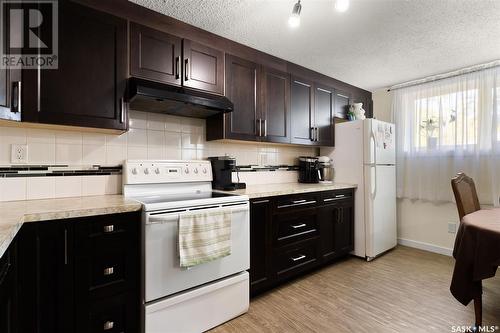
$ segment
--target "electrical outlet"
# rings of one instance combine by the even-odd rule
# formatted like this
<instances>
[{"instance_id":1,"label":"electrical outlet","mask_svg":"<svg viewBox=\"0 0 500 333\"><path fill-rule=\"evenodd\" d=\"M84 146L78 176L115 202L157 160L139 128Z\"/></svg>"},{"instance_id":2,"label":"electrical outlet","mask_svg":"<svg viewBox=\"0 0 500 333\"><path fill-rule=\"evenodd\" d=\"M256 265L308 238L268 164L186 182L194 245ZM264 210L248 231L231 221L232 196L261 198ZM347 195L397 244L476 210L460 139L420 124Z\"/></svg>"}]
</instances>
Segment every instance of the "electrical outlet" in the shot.
<instances>
[{"instance_id":1,"label":"electrical outlet","mask_svg":"<svg viewBox=\"0 0 500 333\"><path fill-rule=\"evenodd\" d=\"M28 146L23 144L12 144L11 149L11 163L27 163L28 155Z\"/></svg>"},{"instance_id":2,"label":"electrical outlet","mask_svg":"<svg viewBox=\"0 0 500 333\"><path fill-rule=\"evenodd\" d=\"M448 233L450 233L455 234L456 232L457 224L454 222L449 222L448 225Z\"/></svg>"}]
</instances>

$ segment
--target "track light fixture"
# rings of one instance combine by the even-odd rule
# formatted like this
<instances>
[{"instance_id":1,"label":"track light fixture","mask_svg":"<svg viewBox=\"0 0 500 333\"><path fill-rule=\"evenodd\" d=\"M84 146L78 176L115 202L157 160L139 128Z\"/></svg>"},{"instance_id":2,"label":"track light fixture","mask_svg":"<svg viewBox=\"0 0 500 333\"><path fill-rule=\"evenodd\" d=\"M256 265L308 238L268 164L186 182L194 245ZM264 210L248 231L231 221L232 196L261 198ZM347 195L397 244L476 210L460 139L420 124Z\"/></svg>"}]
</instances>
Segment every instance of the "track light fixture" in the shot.
<instances>
[{"instance_id":1,"label":"track light fixture","mask_svg":"<svg viewBox=\"0 0 500 333\"><path fill-rule=\"evenodd\" d=\"M295 4L293 8L292 12L289 18L288 23L291 26L289 27L295 28L299 26L300 24L300 15L302 6L301 5L300 0L298 0Z\"/></svg>"},{"instance_id":2,"label":"track light fixture","mask_svg":"<svg viewBox=\"0 0 500 333\"><path fill-rule=\"evenodd\" d=\"M291 28L297 28L300 24L300 15L302 7L301 2L301 0L296 0L298 1L294 4L292 12L288 20L288 23ZM334 5L335 10L342 13L348 10L350 0L335 0Z\"/></svg>"}]
</instances>

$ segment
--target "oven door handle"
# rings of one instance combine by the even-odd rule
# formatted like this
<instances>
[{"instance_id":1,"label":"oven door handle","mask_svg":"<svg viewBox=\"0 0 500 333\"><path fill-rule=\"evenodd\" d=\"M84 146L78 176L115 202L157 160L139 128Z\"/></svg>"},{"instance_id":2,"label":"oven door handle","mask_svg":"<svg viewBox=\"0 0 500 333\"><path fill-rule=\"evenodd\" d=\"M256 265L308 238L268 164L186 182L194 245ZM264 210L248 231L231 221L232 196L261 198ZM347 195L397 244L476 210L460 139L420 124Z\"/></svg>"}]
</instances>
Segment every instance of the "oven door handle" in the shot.
<instances>
[{"instance_id":1,"label":"oven door handle","mask_svg":"<svg viewBox=\"0 0 500 333\"><path fill-rule=\"evenodd\" d=\"M215 210L221 210L222 213L226 211L232 213L249 212L249 206L246 202L245 204L239 204L232 206L227 206L223 207L211 208L203 210L203 209L191 211L188 210L184 212L172 214L167 213L163 214L153 215L149 216L146 223L148 225L159 224L163 224L171 222L178 222L181 214L191 213L212 212Z\"/></svg>"}]
</instances>

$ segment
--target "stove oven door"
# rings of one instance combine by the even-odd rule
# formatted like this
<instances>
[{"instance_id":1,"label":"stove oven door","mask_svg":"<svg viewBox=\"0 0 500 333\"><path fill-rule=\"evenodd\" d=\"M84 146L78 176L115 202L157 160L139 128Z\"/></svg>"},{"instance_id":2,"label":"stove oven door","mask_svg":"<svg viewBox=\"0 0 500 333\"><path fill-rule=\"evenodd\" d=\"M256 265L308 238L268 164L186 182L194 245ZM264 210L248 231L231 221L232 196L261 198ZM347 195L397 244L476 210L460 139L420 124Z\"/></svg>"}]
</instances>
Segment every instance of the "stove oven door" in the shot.
<instances>
[{"instance_id":1,"label":"stove oven door","mask_svg":"<svg viewBox=\"0 0 500 333\"><path fill-rule=\"evenodd\" d=\"M225 204L214 206L172 210L161 212L146 213L144 222L145 234L145 301L150 302L178 292L202 285L249 269L249 203L245 202ZM179 216L183 211L196 209L197 213L206 209L230 210L232 218L231 225L231 254L218 260L198 265L188 269L180 267L178 251L178 226Z\"/></svg>"}]
</instances>

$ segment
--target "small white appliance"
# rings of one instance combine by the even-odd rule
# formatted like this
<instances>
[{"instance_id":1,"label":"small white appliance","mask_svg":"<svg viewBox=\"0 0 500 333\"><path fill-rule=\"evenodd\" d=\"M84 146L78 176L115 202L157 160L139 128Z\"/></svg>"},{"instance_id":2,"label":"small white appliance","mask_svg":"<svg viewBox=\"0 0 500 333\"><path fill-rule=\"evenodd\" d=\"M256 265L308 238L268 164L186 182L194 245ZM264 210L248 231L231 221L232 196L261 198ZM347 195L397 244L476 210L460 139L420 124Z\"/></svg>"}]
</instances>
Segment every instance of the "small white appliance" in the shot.
<instances>
[{"instance_id":1,"label":"small white appliance","mask_svg":"<svg viewBox=\"0 0 500 333\"><path fill-rule=\"evenodd\" d=\"M190 332L203 332L248 311L249 303L249 277L246 271L249 267L249 198L245 196L212 191L212 169L209 161L126 161L123 172L123 190L124 196L141 202L143 207L142 220L143 270L142 274L143 298L142 313L143 331L147 333ZM231 254L225 257L188 268L181 268L178 251L178 223L181 213L192 211L212 211L214 210L231 212Z\"/></svg>"},{"instance_id":2,"label":"small white appliance","mask_svg":"<svg viewBox=\"0 0 500 333\"><path fill-rule=\"evenodd\" d=\"M397 245L396 200L395 138L395 128L394 124L372 119L366 119L335 124L335 148L322 148L320 154L330 156L335 164L335 181L340 182L353 183L358 185L355 196L355 249L353 254L370 260L389 250Z\"/></svg>"}]
</instances>

